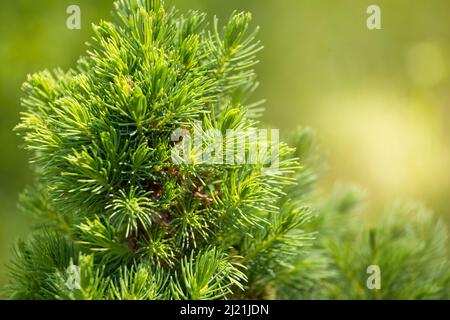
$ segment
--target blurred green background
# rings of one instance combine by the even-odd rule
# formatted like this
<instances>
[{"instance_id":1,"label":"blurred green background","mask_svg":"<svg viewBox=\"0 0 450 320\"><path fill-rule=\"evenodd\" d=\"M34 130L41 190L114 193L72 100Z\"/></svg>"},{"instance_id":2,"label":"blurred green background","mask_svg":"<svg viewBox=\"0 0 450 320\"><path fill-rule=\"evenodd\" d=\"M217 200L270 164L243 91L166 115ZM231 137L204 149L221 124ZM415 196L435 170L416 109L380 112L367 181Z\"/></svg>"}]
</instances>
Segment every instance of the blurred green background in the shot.
<instances>
[{"instance_id":1,"label":"blurred green background","mask_svg":"<svg viewBox=\"0 0 450 320\"><path fill-rule=\"evenodd\" d=\"M321 184L324 192L330 189L335 181L354 182L368 190L368 211L372 216L380 213L386 203L399 199L422 201L450 222L450 71L450 0L229 0L170 0L180 9L198 9L225 19L235 9L252 11L256 25L261 25L260 37L266 49L260 54L261 63L257 67L261 83L257 98L267 98L265 122L286 131L300 125L312 126L316 130L327 160L327 170ZM47 68L74 66L78 57L84 53L84 43L92 34L90 24L102 18L109 20L112 0L13 0L0 3L0 145L0 285L4 283L4 266L10 255L10 249L16 239L29 233L30 220L16 209L18 194L32 179L25 152L19 149L20 139L11 131L19 119L21 91L20 87L27 74ZM382 30L368 30L366 26L366 9L371 4L378 4L382 11ZM66 26L66 8L73 3L81 7L82 30L69 30Z\"/></svg>"}]
</instances>

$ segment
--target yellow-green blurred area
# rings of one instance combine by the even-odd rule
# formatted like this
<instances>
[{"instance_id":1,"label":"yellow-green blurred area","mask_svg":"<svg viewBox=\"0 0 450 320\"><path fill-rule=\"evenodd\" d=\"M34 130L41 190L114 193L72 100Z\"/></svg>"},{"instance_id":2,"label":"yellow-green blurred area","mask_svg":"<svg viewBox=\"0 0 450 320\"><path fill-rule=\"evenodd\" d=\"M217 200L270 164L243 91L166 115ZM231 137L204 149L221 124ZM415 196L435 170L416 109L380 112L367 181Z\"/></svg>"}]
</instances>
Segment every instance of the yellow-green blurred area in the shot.
<instances>
[{"instance_id":1,"label":"yellow-green blurred area","mask_svg":"<svg viewBox=\"0 0 450 320\"><path fill-rule=\"evenodd\" d=\"M211 19L214 14L225 20L234 9L252 11L256 25L261 27L260 36L265 48L260 54L261 63L257 67L261 85L254 99L267 98L265 122L285 132L299 125L314 127L326 156L327 170L321 182L324 191L329 190L335 181L354 182L368 190L368 213L375 215L381 212L384 205L399 199L412 199L422 201L450 222L450 71L450 1L446 0L221 0L171 0L180 10L195 9L206 11ZM29 233L29 219L16 210L18 194L32 179L25 152L19 149L20 139L11 131L19 119L21 91L20 87L27 74L47 68L70 68L85 51L84 43L92 36L91 23L108 18L113 5L111 0L16 0L0 2L0 138L1 144L0 173L0 284L4 283L4 266L10 255L10 249L17 238ZM367 6L377 4L381 7L382 30L367 30ZM67 7L73 3L81 7L81 30L70 30L66 27Z\"/></svg>"}]
</instances>

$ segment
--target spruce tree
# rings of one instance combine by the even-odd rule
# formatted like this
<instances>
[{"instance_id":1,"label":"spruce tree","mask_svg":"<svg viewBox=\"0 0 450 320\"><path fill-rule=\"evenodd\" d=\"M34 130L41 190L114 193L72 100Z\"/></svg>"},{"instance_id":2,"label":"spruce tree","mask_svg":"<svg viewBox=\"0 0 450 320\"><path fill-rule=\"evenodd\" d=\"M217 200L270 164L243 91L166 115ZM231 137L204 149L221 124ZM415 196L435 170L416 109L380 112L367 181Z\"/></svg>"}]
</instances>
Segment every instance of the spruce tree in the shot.
<instances>
[{"instance_id":1,"label":"spruce tree","mask_svg":"<svg viewBox=\"0 0 450 320\"><path fill-rule=\"evenodd\" d=\"M260 127L261 103L249 100L258 85L253 67L257 62L255 56L261 47L252 28L250 13L234 13L226 23L220 24L216 17L209 26L203 13L192 11L182 14L156 0L120 0L115 3L114 22L102 21L93 27L95 33L86 53L71 70L45 71L29 76L23 87L25 94L22 104L26 109L16 130L23 138L35 175L35 182L20 197L20 207L40 221L29 237L17 245L9 268L10 282L6 289L11 299L272 299L385 298L447 298L449 281L446 229L427 215L427 223L396 219L382 227L368 230L351 221L347 214L358 202L353 193L318 201L314 192L322 164L310 129L299 129L290 137L291 146L281 142L277 147L277 171L266 167L274 154L261 154L257 162L227 163L215 154L214 161L205 161L201 150L184 148L186 141L173 138L178 129L202 136L203 143L218 143L216 133L226 136L230 130L240 134L232 140L241 146L247 158L252 154L252 134ZM385 289L374 292L365 287L366 267L377 263L388 276ZM185 161L174 161L174 150L183 151Z\"/></svg>"}]
</instances>

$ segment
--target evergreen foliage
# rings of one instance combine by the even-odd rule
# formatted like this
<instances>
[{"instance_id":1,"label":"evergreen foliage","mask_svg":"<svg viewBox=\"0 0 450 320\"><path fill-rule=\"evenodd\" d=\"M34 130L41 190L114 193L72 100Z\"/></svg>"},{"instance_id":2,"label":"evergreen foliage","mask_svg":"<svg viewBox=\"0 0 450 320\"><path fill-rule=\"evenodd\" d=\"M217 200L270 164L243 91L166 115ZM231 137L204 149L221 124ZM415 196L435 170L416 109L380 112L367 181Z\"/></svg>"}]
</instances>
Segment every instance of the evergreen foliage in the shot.
<instances>
[{"instance_id":1,"label":"evergreen foliage","mask_svg":"<svg viewBox=\"0 0 450 320\"><path fill-rule=\"evenodd\" d=\"M18 244L9 271L11 280L7 290L11 299L248 299L400 298L448 298L449 276L446 230L442 224L436 224L422 208L417 210L419 222L399 213L413 209L397 209L383 225L366 230L348 216L360 201L354 191L318 203L314 189L323 165L310 129L299 129L291 138L292 148L283 143L279 146L279 171L265 171L265 162L240 164L212 163L204 162L195 150L190 153L188 163L173 163L170 153L176 145L171 138L174 131L181 128L202 134L205 139L215 140L210 129L226 134L227 130L258 129L262 103L247 100L258 85L253 67L257 62L255 55L262 48L250 26L250 13L234 13L222 27L216 17L210 27L203 12L191 11L181 15L174 9L168 10L159 0L120 0L115 3L114 22L102 21L94 27L95 34L84 57L69 71L45 71L29 76L23 87L25 97L22 102L26 109L16 130L24 139L36 177L35 184L24 192L20 199L20 207L40 221L30 238ZM372 264L380 264L383 274L383 290L372 292L365 287L366 267ZM76 287L69 286L73 274L66 272L71 265L79 269ZM250 146L245 144L245 154L250 154Z\"/></svg>"}]
</instances>

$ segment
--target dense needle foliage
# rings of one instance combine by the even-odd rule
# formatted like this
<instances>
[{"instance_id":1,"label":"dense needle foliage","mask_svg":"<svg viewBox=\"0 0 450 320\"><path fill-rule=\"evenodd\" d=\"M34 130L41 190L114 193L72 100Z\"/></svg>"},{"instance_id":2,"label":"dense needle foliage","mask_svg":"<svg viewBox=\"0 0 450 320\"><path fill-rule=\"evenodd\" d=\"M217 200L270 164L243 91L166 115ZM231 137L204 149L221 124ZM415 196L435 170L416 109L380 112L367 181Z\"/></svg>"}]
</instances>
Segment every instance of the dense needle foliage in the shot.
<instances>
[{"instance_id":1,"label":"dense needle foliage","mask_svg":"<svg viewBox=\"0 0 450 320\"><path fill-rule=\"evenodd\" d=\"M302 129L292 135L292 149L283 143L278 145L278 170L266 170L273 154L262 154L259 160L228 164L215 155L215 162L205 161L198 150L189 150L187 163L173 161L172 153L183 141L174 141L173 134L179 128L202 135L204 142L215 141L214 131L225 136L231 129L239 133L245 155L251 155L251 134L257 127L262 103L247 100L258 85L252 68L256 62L255 54L262 48L250 26L250 13L234 13L223 26L215 19L209 25L204 14L194 11L181 14L156 0L120 0L115 3L114 22L102 21L94 27L95 34L85 55L73 70L44 71L30 76L24 85L23 114L17 129L30 153L37 181L21 195L20 204L24 211L34 215L40 222L30 237L17 245L10 271L9 297L17 299L153 299L290 298L440 298L448 296L447 230L426 214L425 221L409 221L410 214L397 219L396 209L387 225L367 231L348 217L358 200L350 193L317 202L313 189L322 167L310 129ZM377 263L385 276L382 290L371 291L366 288L366 267ZM80 269L74 285L71 265Z\"/></svg>"}]
</instances>

